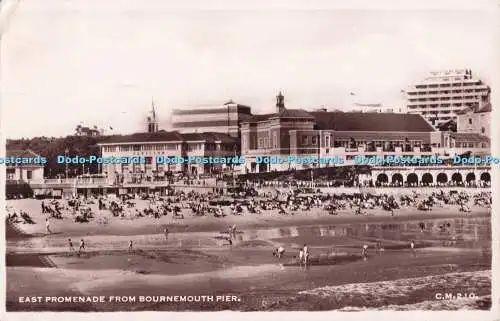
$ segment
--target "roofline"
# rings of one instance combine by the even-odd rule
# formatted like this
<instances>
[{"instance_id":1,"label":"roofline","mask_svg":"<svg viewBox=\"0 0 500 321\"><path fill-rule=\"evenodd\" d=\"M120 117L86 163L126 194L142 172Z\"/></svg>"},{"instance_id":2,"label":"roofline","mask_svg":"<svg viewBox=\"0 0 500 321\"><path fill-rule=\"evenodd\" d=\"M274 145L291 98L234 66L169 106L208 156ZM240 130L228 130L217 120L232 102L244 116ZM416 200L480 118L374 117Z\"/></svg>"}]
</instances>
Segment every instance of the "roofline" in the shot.
<instances>
[{"instance_id":1,"label":"roofline","mask_svg":"<svg viewBox=\"0 0 500 321\"><path fill-rule=\"evenodd\" d=\"M304 131L310 130L309 131L313 130L320 131L326 131L345 132L372 133L374 132L379 133L391 133L395 132L414 133L424 133L441 132L436 130L428 131L417 131L419 132L413 131L382 131L378 130L370 131L362 131L344 130L326 129L304 129Z\"/></svg>"},{"instance_id":2,"label":"roofline","mask_svg":"<svg viewBox=\"0 0 500 321\"><path fill-rule=\"evenodd\" d=\"M128 142L110 143L98 143L97 146L115 145L119 145L138 144L152 144L171 143L183 143L185 142L190 143L194 143L207 142L206 138L205 140L192 140L172 141L165 141L145 142L136 142L132 141ZM215 143L222 143L222 140L214 140ZM236 141L237 143L237 138Z\"/></svg>"},{"instance_id":3,"label":"roofline","mask_svg":"<svg viewBox=\"0 0 500 321\"><path fill-rule=\"evenodd\" d=\"M129 142L124 142L104 143L100 143L96 144L99 146L108 145L112 145L129 144L149 144L168 143L181 143L185 141L151 141L147 142L133 141L127 141Z\"/></svg>"},{"instance_id":4,"label":"roofline","mask_svg":"<svg viewBox=\"0 0 500 321\"><path fill-rule=\"evenodd\" d=\"M314 116L274 116L269 118L268 117L268 121L270 119L277 119L282 118L287 119L291 118L296 119L308 119L313 120L315 119Z\"/></svg>"}]
</instances>

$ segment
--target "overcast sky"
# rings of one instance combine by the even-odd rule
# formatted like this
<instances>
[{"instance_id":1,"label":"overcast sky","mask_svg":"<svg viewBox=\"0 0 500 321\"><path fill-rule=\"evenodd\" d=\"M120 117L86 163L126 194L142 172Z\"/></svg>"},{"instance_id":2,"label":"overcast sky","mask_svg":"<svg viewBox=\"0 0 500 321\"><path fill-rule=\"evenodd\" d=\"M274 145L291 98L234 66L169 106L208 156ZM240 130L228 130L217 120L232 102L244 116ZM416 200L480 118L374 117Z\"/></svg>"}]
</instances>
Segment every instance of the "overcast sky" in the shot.
<instances>
[{"instance_id":1,"label":"overcast sky","mask_svg":"<svg viewBox=\"0 0 500 321\"><path fill-rule=\"evenodd\" d=\"M374 0L367 1L372 7L363 9L363 1L356 1L356 8L329 7L323 10L306 10L301 4L313 2L290 1L288 7L277 1L273 7L261 5L237 7L234 1L214 1L210 9L205 5L209 2L150 0L22 0L18 6L2 39L2 79L3 133L8 138L69 135L80 122L107 128L112 125L115 132L127 133L145 130L144 119L154 97L162 123L167 122L171 108L193 105L219 105L229 100L252 106L254 112L272 112L277 91L283 90L287 107L308 109L323 106L340 109L349 102L349 92L356 92L360 103L402 104L401 89L422 78L432 69L469 68L484 81L490 82L498 35L494 19L498 11L492 10L491 1L454 2L478 7L467 10L452 7L409 9L387 9L388 5L373 9ZM416 2L399 0L399 4Z\"/></svg>"}]
</instances>

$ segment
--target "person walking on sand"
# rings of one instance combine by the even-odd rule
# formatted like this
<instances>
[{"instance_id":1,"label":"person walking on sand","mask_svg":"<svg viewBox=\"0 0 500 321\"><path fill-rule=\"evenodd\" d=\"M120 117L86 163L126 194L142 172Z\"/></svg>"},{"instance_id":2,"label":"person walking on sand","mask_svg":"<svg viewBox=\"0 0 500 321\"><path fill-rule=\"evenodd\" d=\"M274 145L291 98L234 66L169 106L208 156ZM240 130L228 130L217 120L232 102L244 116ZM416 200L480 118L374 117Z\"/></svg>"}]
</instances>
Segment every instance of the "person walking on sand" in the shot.
<instances>
[{"instance_id":1,"label":"person walking on sand","mask_svg":"<svg viewBox=\"0 0 500 321\"><path fill-rule=\"evenodd\" d=\"M168 237L169 231L167 227L165 227L164 230L165 239L168 240Z\"/></svg>"},{"instance_id":2,"label":"person walking on sand","mask_svg":"<svg viewBox=\"0 0 500 321\"><path fill-rule=\"evenodd\" d=\"M68 240L69 251L72 252L74 252L75 249L74 249L72 240L71 239L70 237Z\"/></svg>"},{"instance_id":3,"label":"person walking on sand","mask_svg":"<svg viewBox=\"0 0 500 321\"><path fill-rule=\"evenodd\" d=\"M84 239L81 239L79 249L79 253L83 252L85 249L85 243Z\"/></svg>"},{"instance_id":4,"label":"person walking on sand","mask_svg":"<svg viewBox=\"0 0 500 321\"><path fill-rule=\"evenodd\" d=\"M413 255L417 254L415 252L415 244L414 240L411 240L410 243L410 247Z\"/></svg>"},{"instance_id":5,"label":"person walking on sand","mask_svg":"<svg viewBox=\"0 0 500 321\"><path fill-rule=\"evenodd\" d=\"M131 240L129 240L129 243L128 250L131 251L133 250L133 241Z\"/></svg>"},{"instance_id":6,"label":"person walking on sand","mask_svg":"<svg viewBox=\"0 0 500 321\"><path fill-rule=\"evenodd\" d=\"M50 223L49 218L46 218L45 227L46 225L46 233L48 234L52 234L52 232L50 228Z\"/></svg>"}]
</instances>

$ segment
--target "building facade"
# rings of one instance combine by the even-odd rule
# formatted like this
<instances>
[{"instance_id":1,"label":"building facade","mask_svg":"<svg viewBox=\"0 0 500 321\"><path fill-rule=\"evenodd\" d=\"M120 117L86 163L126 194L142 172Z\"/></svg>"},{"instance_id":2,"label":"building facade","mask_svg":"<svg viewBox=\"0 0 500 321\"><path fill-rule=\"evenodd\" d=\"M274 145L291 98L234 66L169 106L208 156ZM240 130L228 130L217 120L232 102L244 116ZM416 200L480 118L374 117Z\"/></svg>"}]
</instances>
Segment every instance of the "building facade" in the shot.
<instances>
[{"instance_id":1,"label":"building facade","mask_svg":"<svg viewBox=\"0 0 500 321\"><path fill-rule=\"evenodd\" d=\"M442 143L438 133L419 115L392 113L331 112L326 111L308 112L298 109L285 109L282 97L278 97L276 113L263 115L255 115L251 121L242 123L241 130L241 144L242 152L247 160L245 172L259 172L263 171L308 168L307 164L302 165L294 163L280 164L258 164L257 156L270 155L285 156L289 155L302 157L309 156L329 158L342 157L348 164L353 162L355 155L376 156L395 154L431 153L432 146L440 148Z\"/></svg>"},{"instance_id":2,"label":"building facade","mask_svg":"<svg viewBox=\"0 0 500 321\"><path fill-rule=\"evenodd\" d=\"M191 133L214 132L223 133L233 137L239 137L239 129L241 122L250 119L252 116L250 107L230 101L221 106L206 106L176 109L172 110L172 129L181 133Z\"/></svg>"},{"instance_id":3,"label":"building facade","mask_svg":"<svg viewBox=\"0 0 500 321\"><path fill-rule=\"evenodd\" d=\"M75 136L86 136L91 137L100 136L103 134L103 130L97 128L99 127L95 126L91 127L89 126L77 125L76 129L75 130Z\"/></svg>"},{"instance_id":4,"label":"building facade","mask_svg":"<svg viewBox=\"0 0 500 321\"><path fill-rule=\"evenodd\" d=\"M479 134L467 133L439 132L421 116L417 114L383 113L337 112L320 111L310 112L294 109L285 109L283 98L278 96L276 112L272 114L255 115L252 120L242 123L241 130L241 144L242 154L246 160L244 172L251 173L348 165L359 164L360 156L366 159L393 156L425 157L440 156L444 159L450 156L469 153L473 155L487 155L490 150L490 141L488 137ZM308 163L299 161L311 157L332 161L321 164ZM279 158L296 157L297 161L288 161L280 163L273 160L272 156ZM383 171L376 172L375 180ZM261 161L267 156L270 161ZM429 181L428 176L424 176L425 180ZM398 179L404 176L396 175ZM412 181L415 176L409 176ZM443 181L442 174L439 181ZM404 172L408 172L406 166Z\"/></svg>"},{"instance_id":5,"label":"building facade","mask_svg":"<svg viewBox=\"0 0 500 321\"><path fill-rule=\"evenodd\" d=\"M140 162L120 164L102 164L102 171L109 179L121 184L131 184L166 180L169 174L181 173L193 176L204 174L210 174L222 172L229 168L225 164L203 163L194 161L181 163L177 162L168 162L158 156L173 158L174 157L186 159L190 157L233 157L239 155L239 139L220 133L181 133L174 131L160 131L151 133L138 133L130 135L114 136L108 138L99 143L102 157L135 157L144 159Z\"/></svg>"},{"instance_id":6,"label":"building facade","mask_svg":"<svg viewBox=\"0 0 500 321\"><path fill-rule=\"evenodd\" d=\"M436 127L445 122L451 120L457 120L457 113L461 111L465 108L474 108L480 104L489 102L490 98L490 87L485 84L480 80L473 76L471 70L465 69L432 72L427 78L413 85L406 90L407 108L408 112L421 115L429 121L432 125Z\"/></svg>"},{"instance_id":7,"label":"building facade","mask_svg":"<svg viewBox=\"0 0 500 321\"><path fill-rule=\"evenodd\" d=\"M491 119L492 107L490 103L480 105L476 108L467 108L459 112L457 116L457 132L462 133L473 133L481 135L488 137L491 137Z\"/></svg>"},{"instance_id":8,"label":"building facade","mask_svg":"<svg viewBox=\"0 0 500 321\"><path fill-rule=\"evenodd\" d=\"M6 180L12 182L26 182L43 180L44 174L44 164L41 163L39 164L32 162L28 164L6 164ZM38 155L30 150L6 150L6 157L11 158L28 159L26 158L40 159L40 155Z\"/></svg>"}]
</instances>

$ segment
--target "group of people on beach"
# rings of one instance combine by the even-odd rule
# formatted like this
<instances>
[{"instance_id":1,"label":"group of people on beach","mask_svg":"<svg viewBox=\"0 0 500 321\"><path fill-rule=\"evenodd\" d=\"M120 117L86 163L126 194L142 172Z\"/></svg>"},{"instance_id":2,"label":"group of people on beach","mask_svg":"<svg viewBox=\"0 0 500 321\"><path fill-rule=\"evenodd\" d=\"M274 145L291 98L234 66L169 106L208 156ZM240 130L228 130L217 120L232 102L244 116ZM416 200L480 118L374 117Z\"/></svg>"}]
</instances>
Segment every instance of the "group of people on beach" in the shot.
<instances>
[{"instance_id":1,"label":"group of people on beach","mask_svg":"<svg viewBox=\"0 0 500 321\"><path fill-rule=\"evenodd\" d=\"M224 218L228 212L234 215L241 215L245 213L258 214L274 210L283 215L292 215L296 213L326 212L332 215L338 215L339 211L350 212L356 215L369 215L369 210L378 209L389 211L393 217L397 210L404 207L413 207L418 210L429 211L436 207L441 207L446 204L458 206L460 212L470 213L470 204L482 207L491 207L491 192L470 193L450 191L446 193L442 190L423 195L415 191L406 191L397 197L396 195L360 193L342 194L332 194L300 189L260 193L256 196L242 198L225 198L221 199L219 195L193 192L186 193L172 188L163 196L153 193L147 193L132 195L123 195L119 197L102 196L94 197L73 197L66 200L53 200L48 202L42 201L41 206L42 213L47 215L48 219L61 219L68 214L76 222L85 223L98 216L102 219L102 214L109 213L113 216L127 219L143 217L159 218L170 215L174 218L184 218L184 209L190 209L195 216L202 216L211 215L218 218ZM21 219L30 224L36 223L28 213L21 211L20 214L8 212L10 221L17 222ZM138 200L147 202L145 207L139 205ZM98 203L98 209L91 208L94 203Z\"/></svg>"},{"instance_id":2,"label":"group of people on beach","mask_svg":"<svg viewBox=\"0 0 500 321\"><path fill-rule=\"evenodd\" d=\"M308 266L309 262L310 254L307 244L304 244L299 250L299 252L297 258L298 259L297 263L301 266ZM279 259L281 259L284 255L285 254L285 250L283 246L280 246L274 249L272 254Z\"/></svg>"},{"instance_id":3,"label":"group of people on beach","mask_svg":"<svg viewBox=\"0 0 500 321\"><path fill-rule=\"evenodd\" d=\"M80 241L80 243L78 251L79 254L85 251L86 245L84 240L83 237ZM75 252L75 250L73 246L73 242L71 238L68 238L68 246L69 252Z\"/></svg>"}]
</instances>

